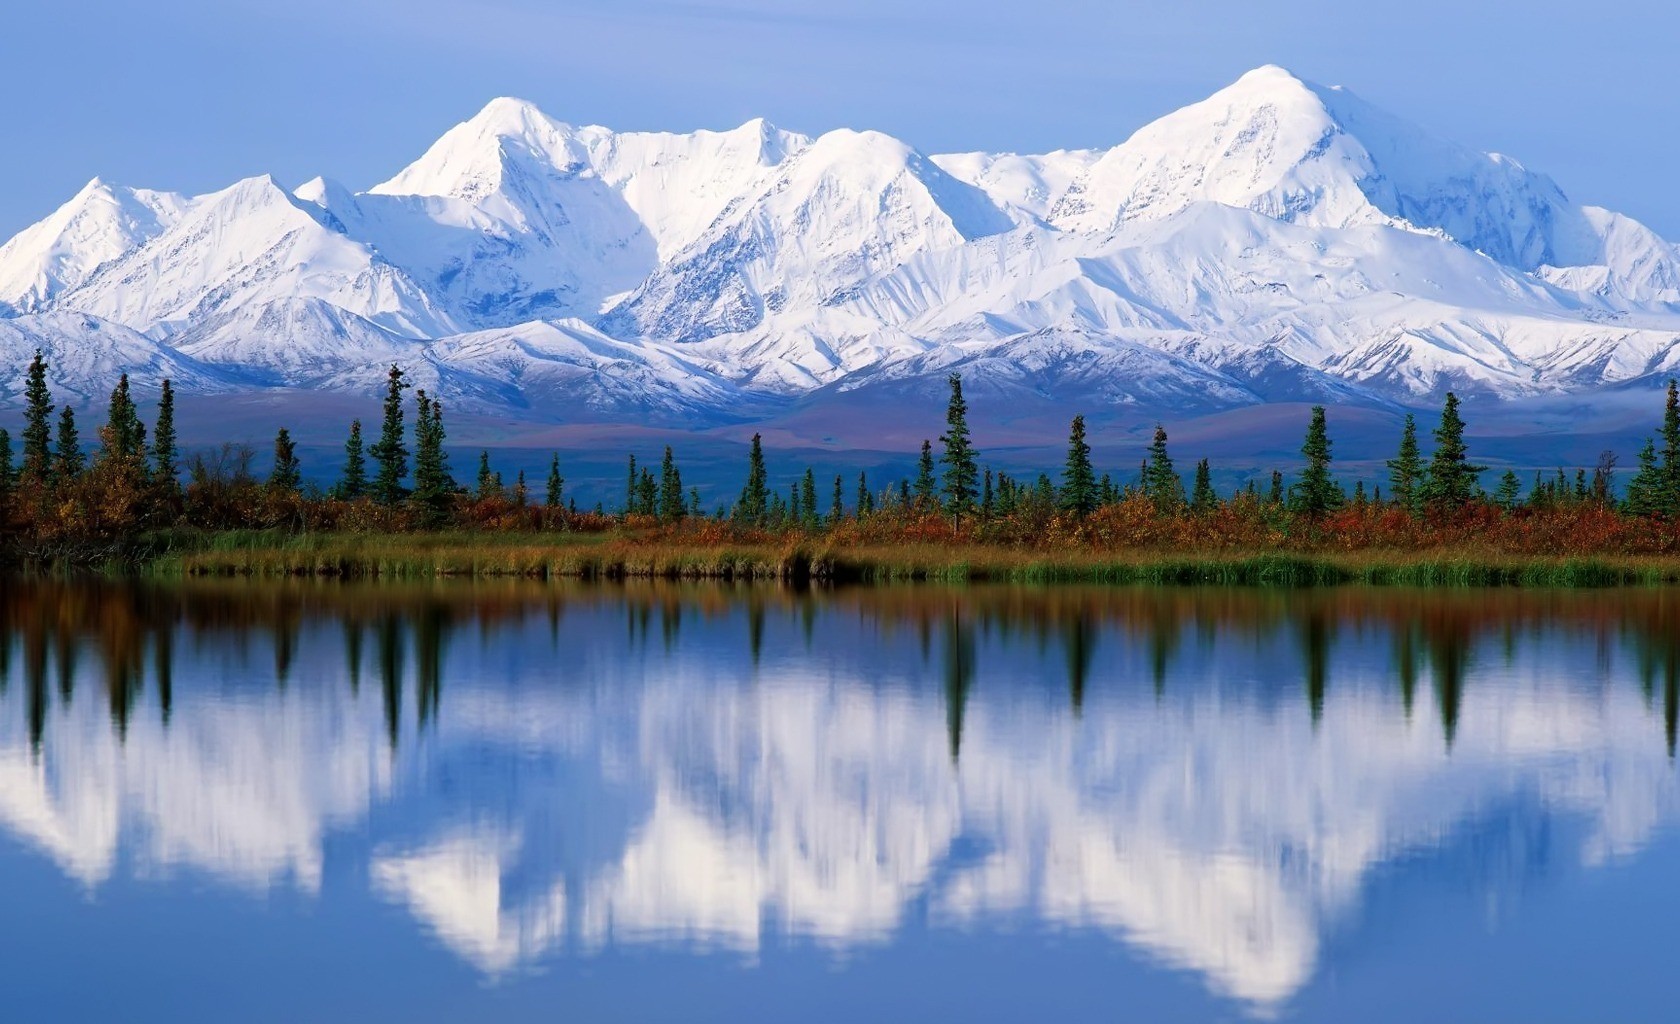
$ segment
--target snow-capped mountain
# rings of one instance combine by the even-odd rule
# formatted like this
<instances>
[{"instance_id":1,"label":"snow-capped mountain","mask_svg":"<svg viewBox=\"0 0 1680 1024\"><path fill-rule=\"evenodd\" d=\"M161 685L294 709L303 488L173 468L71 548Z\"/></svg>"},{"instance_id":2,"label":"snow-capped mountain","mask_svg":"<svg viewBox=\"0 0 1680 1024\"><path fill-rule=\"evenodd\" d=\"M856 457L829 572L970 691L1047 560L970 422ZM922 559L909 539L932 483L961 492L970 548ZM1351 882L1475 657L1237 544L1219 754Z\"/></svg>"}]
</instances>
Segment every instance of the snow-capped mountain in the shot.
<instances>
[{"instance_id":1,"label":"snow-capped mountain","mask_svg":"<svg viewBox=\"0 0 1680 1024\"><path fill-rule=\"evenodd\" d=\"M185 386L372 390L393 361L454 400L542 419L661 417L687 421L894 387L960 368L984 391L1092 410L1217 407L1306 398L1401 404L1453 388L1507 398L1580 391L1680 370L1680 249L1624 215L1572 203L1554 182L1510 159L1445 141L1352 95L1268 66L1102 150L932 156L878 132L834 131L813 139L754 121L728 132L630 133L562 124L521 100L496 99L389 180L359 194L321 177L290 193L265 176L196 199L93 182L62 208L0 247L0 313L8 347L38 339L58 361L70 392L96 396L109 383L74 376L128 368L142 385L176 372Z\"/></svg>"}]
</instances>

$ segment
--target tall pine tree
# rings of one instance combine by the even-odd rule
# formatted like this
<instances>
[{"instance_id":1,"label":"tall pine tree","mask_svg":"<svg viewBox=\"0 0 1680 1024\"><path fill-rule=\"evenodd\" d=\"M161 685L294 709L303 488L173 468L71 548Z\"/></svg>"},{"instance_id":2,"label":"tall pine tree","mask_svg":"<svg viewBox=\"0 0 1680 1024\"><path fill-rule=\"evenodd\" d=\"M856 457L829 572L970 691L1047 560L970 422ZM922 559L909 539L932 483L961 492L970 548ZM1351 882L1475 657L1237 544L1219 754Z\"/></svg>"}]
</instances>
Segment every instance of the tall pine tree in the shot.
<instances>
[{"instance_id":1,"label":"tall pine tree","mask_svg":"<svg viewBox=\"0 0 1680 1024\"><path fill-rule=\"evenodd\" d=\"M293 495L298 493L301 483L301 468L295 444L286 428L280 428L276 436L274 446L273 466L268 482L268 487L272 492L283 495Z\"/></svg>"},{"instance_id":2,"label":"tall pine tree","mask_svg":"<svg viewBox=\"0 0 1680 1024\"><path fill-rule=\"evenodd\" d=\"M947 430L940 438L943 445L941 460L944 466L942 488L945 513L957 518L973 513L978 492L979 475L976 453L970 439L970 432L966 417L967 407L962 390L961 375L953 373L948 378L950 393L947 411Z\"/></svg>"},{"instance_id":3,"label":"tall pine tree","mask_svg":"<svg viewBox=\"0 0 1680 1024\"><path fill-rule=\"evenodd\" d=\"M749 525L760 526L764 524L768 513L769 491L766 465L760 435L755 433L751 442L748 477L737 505L736 518Z\"/></svg>"},{"instance_id":4,"label":"tall pine tree","mask_svg":"<svg viewBox=\"0 0 1680 1024\"><path fill-rule=\"evenodd\" d=\"M1209 460L1203 457L1197 464L1191 501L1191 509L1198 514L1205 514L1214 510L1220 504L1211 482L1211 473Z\"/></svg>"},{"instance_id":5,"label":"tall pine tree","mask_svg":"<svg viewBox=\"0 0 1680 1024\"><path fill-rule=\"evenodd\" d=\"M1664 508L1662 503L1663 475L1656 451L1654 439L1648 438L1636 457L1638 468L1628 486L1624 507L1629 513L1644 516L1663 514Z\"/></svg>"},{"instance_id":6,"label":"tall pine tree","mask_svg":"<svg viewBox=\"0 0 1680 1024\"><path fill-rule=\"evenodd\" d=\"M72 407L66 406L61 409L57 432L53 469L53 477L60 482L69 482L80 476L85 467L85 457L81 447L79 433Z\"/></svg>"},{"instance_id":7,"label":"tall pine tree","mask_svg":"<svg viewBox=\"0 0 1680 1024\"><path fill-rule=\"evenodd\" d=\"M1292 511L1312 519L1317 519L1340 507L1345 500L1343 492L1331 475L1331 442L1328 436L1324 406L1314 406L1308 430L1301 451L1306 463L1299 481L1292 489L1291 498Z\"/></svg>"},{"instance_id":8,"label":"tall pine tree","mask_svg":"<svg viewBox=\"0 0 1680 1024\"><path fill-rule=\"evenodd\" d=\"M441 401L429 397L423 389L417 392L417 410L415 435L414 484L411 500L419 512L424 525L436 527L447 520L454 486L449 470L445 446L446 432L443 420L443 407Z\"/></svg>"},{"instance_id":9,"label":"tall pine tree","mask_svg":"<svg viewBox=\"0 0 1680 1024\"><path fill-rule=\"evenodd\" d=\"M408 474L408 449L405 445L405 423L403 407L403 391L409 387L404 372L394 363L388 372L386 394L383 404L383 418L380 439L369 449L377 468L373 489L376 500L387 506L396 506L403 499L403 481Z\"/></svg>"},{"instance_id":10,"label":"tall pine tree","mask_svg":"<svg viewBox=\"0 0 1680 1024\"><path fill-rule=\"evenodd\" d=\"M1168 436L1163 426L1158 424L1142 472L1142 485L1144 493L1161 513L1175 512L1184 506L1184 493L1182 480L1177 474L1167 447Z\"/></svg>"},{"instance_id":11,"label":"tall pine tree","mask_svg":"<svg viewBox=\"0 0 1680 1024\"><path fill-rule=\"evenodd\" d=\"M1455 512L1467 506L1476 492L1477 478L1487 467L1468 462L1464 433L1465 425L1458 411L1459 403L1454 393L1447 392L1440 425L1434 432L1436 445L1421 492L1422 501L1429 508L1445 513Z\"/></svg>"},{"instance_id":12,"label":"tall pine tree","mask_svg":"<svg viewBox=\"0 0 1680 1024\"><path fill-rule=\"evenodd\" d=\"M1389 473L1391 499L1404 510L1415 515L1422 512L1421 489L1425 469L1417 442L1415 416L1408 414L1405 419L1401 443L1396 457L1386 463Z\"/></svg>"},{"instance_id":13,"label":"tall pine tree","mask_svg":"<svg viewBox=\"0 0 1680 1024\"><path fill-rule=\"evenodd\" d=\"M914 488L914 501L918 511L929 511L936 507L934 463L930 441L924 439L918 462L918 472Z\"/></svg>"},{"instance_id":14,"label":"tall pine tree","mask_svg":"<svg viewBox=\"0 0 1680 1024\"><path fill-rule=\"evenodd\" d=\"M52 444L52 415L54 406L46 379L47 365L41 350L37 349L27 371L25 393L26 402L25 425L21 435L22 450L21 479L39 484L50 480L53 471Z\"/></svg>"},{"instance_id":15,"label":"tall pine tree","mask_svg":"<svg viewBox=\"0 0 1680 1024\"><path fill-rule=\"evenodd\" d=\"M1080 517L1087 516L1097 508L1099 498L1097 484L1091 460L1091 449L1086 439L1085 421L1083 415L1075 415L1071 423L1060 497L1061 509Z\"/></svg>"},{"instance_id":16,"label":"tall pine tree","mask_svg":"<svg viewBox=\"0 0 1680 1024\"><path fill-rule=\"evenodd\" d=\"M1665 406L1660 434L1661 444L1661 489L1658 497L1662 513L1671 517L1680 515L1680 386L1672 378L1667 385Z\"/></svg>"},{"instance_id":17,"label":"tall pine tree","mask_svg":"<svg viewBox=\"0 0 1680 1024\"><path fill-rule=\"evenodd\" d=\"M345 446L346 457L342 477L338 488L339 496L346 500L354 500L363 497L367 491L366 464L361 420L357 419L352 422Z\"/></svg>"},{"instance_id":18,"label":"tall pine tree","mask_svg":"<svg viewBox=\"0 0 1680 1024\"><path fill-rule=\"evenodd\" d=\"M179 462L178 439L174 421L174 391L170 380L165 378L162 382L156 421L154 425L152 451L153 476L160 488L167 494L172 495L178 488Z\"/></svg>"},{"instance_id":19,"label":"tall pine tree","mask_svg":"<svg viewBox=\"0 0 1680 1024\"><path fill-rule=\"evenodd\" d=\"M564 501L563 490L565 481L560 472L560 464L558 454L554 453L551 459L551 464L547 480L545 498L545 507L552 510L560 508Z\"/></svg>"}]
</instances>

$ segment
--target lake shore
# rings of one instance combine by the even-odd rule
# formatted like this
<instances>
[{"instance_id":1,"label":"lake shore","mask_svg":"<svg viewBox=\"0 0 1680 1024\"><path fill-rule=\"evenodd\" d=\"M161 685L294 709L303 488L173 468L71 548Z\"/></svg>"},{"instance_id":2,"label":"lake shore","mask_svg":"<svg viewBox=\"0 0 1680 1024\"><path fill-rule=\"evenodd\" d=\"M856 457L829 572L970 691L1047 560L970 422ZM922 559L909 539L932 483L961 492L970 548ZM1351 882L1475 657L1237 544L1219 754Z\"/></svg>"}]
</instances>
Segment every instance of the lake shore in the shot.
<instances>
[{"instance_id":1,"label":"lake shore","mask_svg":"<svg viewBox=\"0 0 1680 1024\"><path fill-rule=\"evenodd\" d=\"M455 532L392 534L232 531L191 537L173 536L134 558L107 562L106 572L166 578L232 576L263 578L306 577L377 579L479 578L696 579L853 583L948 582L1271 585L1290 586L1353 584L1431 586L1656 586L1680 583L1680 556L1618 554L1553 556L1462 548L1345 550L1273 549L1198 551L1169 549L1049 550L1004 545L927 543L845 544L820 535L748 540L677 539L654 532L556 533Z\"/></svg>"}]
</instances>

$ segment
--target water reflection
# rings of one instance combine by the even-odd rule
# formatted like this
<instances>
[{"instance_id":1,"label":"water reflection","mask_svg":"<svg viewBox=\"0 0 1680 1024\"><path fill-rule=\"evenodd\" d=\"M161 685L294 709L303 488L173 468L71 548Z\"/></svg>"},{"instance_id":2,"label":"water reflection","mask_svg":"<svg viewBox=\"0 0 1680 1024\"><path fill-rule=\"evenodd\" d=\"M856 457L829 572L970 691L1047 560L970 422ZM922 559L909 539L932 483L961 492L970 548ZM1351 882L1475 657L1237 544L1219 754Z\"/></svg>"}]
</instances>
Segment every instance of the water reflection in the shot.
<instances>
[{"instance_id":1,"label":"water reflection","mask_svg":"<svg viewBox=\"0 0 1680 1024\"><path fill-rule=\"evenodd\" d=\"M612 945L663 943L754 952L772 936L793 935L838 949L890 942L913 920L962 930L1021 925L1100 931L1258 1010L1279 1008L1361 936L1360 906L1380 893L1476 885L1506 895L1570 865L1592 867L1636 854L1680 809L1673 762L1680 675L1680 599L1668 592L1480 593L939 589L814 592L647 585L591 589L479 583L402 588L217 583L175 587L9 582L0 596L0 824L93 891L120 872L163 877L202 871L240 889L319 892L329 840L356 851L369 885L488 975Z\"/></svg>"}]
</instances>

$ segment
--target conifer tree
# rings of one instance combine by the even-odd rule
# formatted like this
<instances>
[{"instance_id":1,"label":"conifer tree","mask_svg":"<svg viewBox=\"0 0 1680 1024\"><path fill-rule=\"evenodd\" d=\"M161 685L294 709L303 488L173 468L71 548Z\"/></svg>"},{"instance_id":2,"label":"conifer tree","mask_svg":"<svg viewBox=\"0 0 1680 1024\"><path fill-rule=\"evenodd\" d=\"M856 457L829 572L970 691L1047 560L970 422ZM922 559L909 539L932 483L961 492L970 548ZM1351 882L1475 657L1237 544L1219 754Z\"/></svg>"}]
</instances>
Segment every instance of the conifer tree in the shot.
<instances>
[{"instance_id":1,"label":"conifer tree","mask_svg":"<svg viewBox=\"0 0 1680 1024\"><path fill-rule=\"evenodd\" d=\"M666 446L662 463L659 503L659 516L662 521L673 522L682 519L687 509L685 497L681 482L680 472L675 463L672 447Z\"/></svg>"},{"instance_id":2,"label":"conifer tree","mask_svg":"<svg viewBox=\"0 0 1680 1024\"><path fill-rule=\"evenodd\" d=\"M1424 472L1424 466L1417 442L1415 417L1409 413L1405 419L1401 443L1396 457L1386 463L1390 476L1390 496L1402 509L1415 515L1422 512L1420 493Z\"/></svg>"},{"instance_id":3,"label":"conifer tree","mask_svg":"<svg viewBox=\"0 0 1680 1024\"><path fill-rule=\"evenodd\" d=\"M983 472L980 505L980 514L982 519L990 521L993 517L996 509L996 499L993 470L988 466Z\"/></svg>"},{"instance_id":4,"label":"conifer tree","mask_svg":"<svg viewBox=\"0 0 1680 1024\"><path fill-rule=\"evenodd\" d=\"M354 500L363 497L367 490L366 469L361 421L357 419L352 422L345 448L346 458L342 477L339 487L339 496L346 500Z\"/></svg>"},{"instance_id":5,"label":"conifer tree","mask_svg":"<svg viewBox=\"0 0 1680 1024\"><path fill-rule=\"evenodd\" d=\"M273 466L268 482L269 489L277 494L286 495L297 494L301 484L301 469L294 442L286 428L281 428L275 437Z\"/></svg>"},{"instance_id":6,"label":"conifer tree","mask_svg":"<svg viewBox=\"0 0 1680 1024\"><path fill-rule=\"evenodd\" d=\"M1458 411L1458 400L1453 392L1447 392L1440 425L1435 432L1436 447L1421 492L1422 501L1426 506L1445 512L1457 511L1468 505L1475 493L1478 475L1487 467L1471 464L1467 458L1467 450L1463 435L1465 425Z\"/></svg>"},{"instance_id":7,"label":"conifer tree","mask_svg":"<svg viewBox=\"0 0 1680 1024\"><path fill-rule=\"evenodd\" d=\"M524 469L517 471L513 497L515 508L524 509L528 501L528 492Z\"/></svg>"},{"instance_id":8,"label":"conifer tree","mask_svg":"<svg viewBox=\"0 0 1680 1024\"><path fill-rule=\"evenodd\" d=\"M857 516L860 520L866 517L873 509L873 498L868 486L866 472L860 471L858 479L856 504Z\"/></svg>"},{"instance_id":9,"label":"conifer tree","mask_svg":"<svg viewBox=\"0 0 1680 1024\"><path fill-rule=\"evenodd\" d=\"M393 506L402 501L403 493L402 482L408 474L408 450L404 443L405 431L402 392L409 387L402 370L393 363L388 373L386 394L383 407L383 419L380 439L372 446L370 452L376 463L377 471L374 483L374 496L382 505Z\"/></svg>"},{"instance_id":10,"label":"conifer tree","mask_svg":"<svg viewBox=\"0 0 1680 1024\"><path fill-rule=\"evenodd\" d=\"M636 510L639 515L654 516L658 511L658 485L650 470L643 468L637 485Z\"/></svg>"},{"instance_id":11,"label":"conifer tree","mask_svg":"<svg viewBox=\"0 0 1680 1024\"><path fill-rule=\"evenodd\" d=\"M943 445L941 460L944 466L942 486L945 512L956 518L973 513L978 492L979 475L976 453L971 442L969 428L966 417L967 407L963 395L960 375L953 373L948 378L950 393L947 412L947 430L940 438Z\"/></svg>"},{"instance_id":12,"label":"conifer tree","mask_svg":"<svg viewBox=\"0 0 1680 1024\"><path fill-rule=\"evenodd\" d=\"M179 463L178 439L174 421L174 391L170 380L165 378L162 382L157 414L153 432L152 457L154 478L166 494L173 494L178 488Z\"/></svg>"},{"instance_id":13,"label":"conifer tree","mask_svg":"<svg viewBox=\"0 0 1680 1024\"><path fill-rule=\"evenodd\" d=\"M802 522L807 528L814 529L820 527L820 514L818 510L814 472L812 468L808 467L801 482L800 503L802 511Z\"/></svg>"},{"instance_id":14,"label":"conifer tree","mask_svg":"<svg viewBox=\"0 0 1680 1024\"><path fill-rule=\"evenodd\" d=\"M766 465L760 435L755 433L751 446L748 477L737 505L737 518L750 525L763 525L767 515L769 494Z\"/></svg>"},{"instance_id":15,"label":"conifer tree","mask_svg":"<svg viewBox=\"0 0 1680 1024\"><path fill-rule=\"evenodd\" d=\"M1292 488L1291 503L1293 511L1315 520L1340 507L1344 500L1343 492L1330 474L1331 454L1331 442L1328 436L1324 406L1314 406L1308 430L1301 450L1306 463L1298 483Z\"/></svg>"},{"instance_id":16,"label":"conifer tree","mask_svg":"<svg viewBox=\"0 0 1680 1024\"><path fill-rule=\"evenodd\" d=\"M1110 505L1119 501L1121 496L1119 488L1115 484L1110 474L1104 473L1098 485L1099 505Z\"/></svg>"},{"instance_id":17,"label":"conifer tree","mask_svg":"<svg viewBox=\"0 0 1680 1024\"><path fill-rule=\"evenodd\" d=\"M637 507L637 499L639 479L637 471L636 458L633 453L629 455L626 486L626 496L623 511L624 516L635 514Z\"/></svg>"},{"instance_id":18,"label":"conifer tree","mask_svg":"<svg viewBox=\"0 0 1680 1024\"><path fill-rule=\"evenodd\" d=\"M843 486L843 479L841 475L836 475L833 484L832 501L830 510L829 519L832 524L838 524L844 519Z\"/></svg>"},{"instance_id":19,"label":"conifer tree","mask_svg":"<svg viewBox=\"0 0 1680 1024\"><path fill-rule=\"evenodd\" d=\"M9 508L9 501L15 482L15 475L12 444L10 432L0 427L0 530L5 528L5 517Z\"/></svg>"},{"instance_id":20,"label":"conifer tree","mask_svg":"<svg viewBox=\"0 0 1680 1024\"><path fill-rule=\"evenodd\" d=\"M789 498L786 508L786 519L795 524L802 523L805 517L805 511L801 503L800 481L796 480L790 484Z\"/></svg>"},{"instance_id":21,"label":"conifer tree","mask_svg":"<svg viewBox=\"0 0 1680 1024\"><path fill-rule=\"evenodd\" d=\"M1357 480L1355 484L1355 489L1353 500L1354 508L1363 509L1367 506L1367 498L1363 480Z\"/></svg>"},{"instance_id":22,"label":"conifer tree","mask_svg":"<svg viewBox=\"0 0 1680 1024\"><path fill-rule=\"evenodd\" d=\"M25 426L21 435L21 479L38 483L45 483L52 476L53 462L51 450L53 404L46 379L47 364L41 351L37 349L27 371L25 392L26 404Z\"/></svg>"},{"instance_id":23,"label":"conifer tree","mask_svg":"<svg viewBox=\"0 0 1680 1024\"><path fill-rule=\"evenodd\" d=\"M1662 510L1660 499L1662 483L1662 475L1656 452L1654 439L1648 438L1637 456L1638 469L1629 483L1625 500L1625 509L1632 514L1646 516L1659 514Z\"/></svg>"},{"instance_id":24,"label":"conifer tree","mask_svg":"<svg viewBox=\"0 0 1680 1024\"><path fill-rule=\"evenodd\" d=\"M1503 475L1494 496L1495 503L1507 511L1515 509L1521 497L1521 481L1513 470L1507 469Z\"/></svg>"},{"instance_id":25,"label":"conifer tree","mask_svg":"<svg viewBox=\"0 0 1680 1024\"><path fill-rule=\"evenodd\" d=\"M1145 496L1151 500L1158 512L1165 513L1176 511L1184 506L1184 495L1182 481L1175 471L1167 446L1168 437L1164 427L1158 424L1155 431L1142 474L1142 485Z\"/></svg>"},{"instance_id":26,"label":"conifer tree","mask_svg":"<svg viewBox=\"0 0 1680 1024\"><path fill-rule=\"evenodd\" d=\"M144 440L145 430L131 396L128 374L124 373L110 396L106 425L101 434L102 457L122 464L129 464L144 457Z\"/></svg>"},{"instance_id":27,"label":"conifer tree","mask_svg":"<svg viewBox=\"0 0 1680 1024\"><path fill-rule=\"evenodd\" d=\"M1663 514L1671 516L1680 515L1680 386L1672 378L1667 385L1664 413L1660 434L1661 440L1661 489L1658 500Z\"/></svg>"},{"instance_id":28,"label":"conifer tree","mask_svg":"<svg viewBox=\"0 0 1680 1024\"><path fill-rule=\"evenodd\" d=\"M490 463L487 450L481 450L479 465L476 477L476 489L474 497L479 501L486 501L493 497L501 497L501 489Z\"/></svg>"},{"instance_id":29,"label":"conifer tree","mask_svg":"<svg viewBox=\"0 0 1680 1024\"><path fill-rule=\"evenodd\" d=\"M85 467L85 458L80 445L79 433L72 408L67 405L61 409L58 425L53 470L54 478L62 483L72 481L82 473Z\"/></svg>"},{"instance_id":30,"label":"conifer tree","mask_svg":"<svg viewBox=\"0 0 1680 1024\"><path fill-rule=\"evenodd\" d=\"M430 398L423 389L417 393L417 409L415 434L414 485L411 500L419 510L423 524L432 527L440 525L447 519L451 493L456 488L449 472L445 446L446 430L443 420L444 413L441 400Z\"/></svg>"},{"instance_id":31,"label":"conifer tree","mask_svg":"<svg viewBox=\"0 0 1680 1024\"><path fill-rule=\"evenodd\" d=\"M931 443L924 439L918 463L918 472L915 484L915 504L918 511L929 511L935 507L935 491L934 464Z\"/></svg>"},{"instance_id":32,"label":"conifer tree","mask_svg":"<svg viewBox=\"0 0 1680 1024\"><path fill-rule=\"evenodd\" d=\"M1064 468L1060 503L1063 510L1079 517L1087 516L1097 508L1099 496L1091 460L1091 450L1086 438L1084 415L1075 415L1071 421L1067 453Z\"/></svg>"},{"instance_id":33,"label":"conifer tree","mask_svg":"<svg viewBox=\"0 0 1680 1024\"><path fill-rule=\"evenodd\" d=\"M1203 457L1197 464L1191 502L1191 509L1198 514L1206 514L1217 507L1219 500L1211 482L1211 473L1209 460Z\"/></svg>"},{"instance_id":34,"label":"conifer tree","mask_svg":"<svg viewBox=\"0 0 1680 1024\"><path fill-rule=\"evenodd\" d=\"M558 454L553 453L547 481L545 500L545 506L550 509L559 509L563 503L564 478L560 475L560 466Z\"/></svg>"},{"instance_id":35,"label":"conifer tree","mask_svg":"<svg viewBox=\"0 0 1680 1024\"><path fill-rule=\"evenodd\" d=\"M1282 471L1274 470L1271 475L1270 485L1268 495L1268 503L1274 506L1282 506L1284 495L1284 486Z\"/></svg>"}]
</instances>

